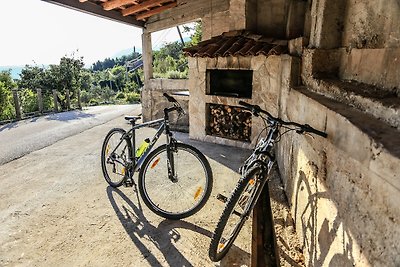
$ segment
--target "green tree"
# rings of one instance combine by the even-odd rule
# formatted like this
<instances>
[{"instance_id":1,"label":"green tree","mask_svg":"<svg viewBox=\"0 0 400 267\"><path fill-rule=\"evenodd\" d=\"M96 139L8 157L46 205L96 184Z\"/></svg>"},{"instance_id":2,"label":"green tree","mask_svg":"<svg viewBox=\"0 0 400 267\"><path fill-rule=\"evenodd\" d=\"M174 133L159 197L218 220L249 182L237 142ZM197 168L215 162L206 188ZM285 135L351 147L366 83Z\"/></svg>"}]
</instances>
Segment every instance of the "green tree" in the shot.
<instances>
[{"instance_id":1,"label":"green tree","mask_svg":"<svg viewBox=\"0 0 400 267\"><path fill-rule=\"evenodd\" d=\"M20 79L18 82L18 87L21 88L30 88L28 89L42 88L44 87L46 83L45 78L45 71L43 67L26 65L24 69L23 68L20 75Z\"/></svg>"},{"instance_id":2,"label":"green tree","mask_svg":"<svg viewBox=\"0 0 400 267\"><path fill-rule=\"evenodd\" d=\"M11 119L15 117L15 110L13 106L12 92L11 91L16 85L11 77L11 75L10 71L4 71L0 72L0 120L6 120Z\"/></svg>"},{"instance_id":3,"label":"green tree","mask_svg":"<svg viewBox=\"0 0 400 267\"><path fill-rule=\"evenodd\" d=\"M187 32L194 31L190 38L190 42L187 43L186 46L194 46L201 42L202 38L202 23L198 21L199 22L195 22L193 27L185 26L184 27L184 31Z\"/></svg>"}]
</instances>

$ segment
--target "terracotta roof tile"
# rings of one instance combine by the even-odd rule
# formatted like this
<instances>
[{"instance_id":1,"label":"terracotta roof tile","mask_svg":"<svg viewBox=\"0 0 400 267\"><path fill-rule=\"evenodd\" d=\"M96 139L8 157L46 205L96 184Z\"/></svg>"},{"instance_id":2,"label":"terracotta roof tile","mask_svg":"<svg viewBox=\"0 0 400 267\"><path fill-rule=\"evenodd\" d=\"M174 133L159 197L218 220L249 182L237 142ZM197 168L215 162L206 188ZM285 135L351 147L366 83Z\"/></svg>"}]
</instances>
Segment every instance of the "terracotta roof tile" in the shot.
<instances>
[{"instance_id":1,"label":"terracotta roof tile","mask_svg":"<svg viewBox=\"0 0 400 267\"><path fill-rule=\"evenodd\" d=\"M256 35L246 31L233 31L231 32L223 33L222 35L214 37L208 40L200 42L198 45L186 48L183 50L185 55L193 57L212 57L243 56L248 56L265 55L265 56L282 54L287 52L287 41L275 40L271 38L266 38L260 35Z\"/></svg>"}]
</instances>

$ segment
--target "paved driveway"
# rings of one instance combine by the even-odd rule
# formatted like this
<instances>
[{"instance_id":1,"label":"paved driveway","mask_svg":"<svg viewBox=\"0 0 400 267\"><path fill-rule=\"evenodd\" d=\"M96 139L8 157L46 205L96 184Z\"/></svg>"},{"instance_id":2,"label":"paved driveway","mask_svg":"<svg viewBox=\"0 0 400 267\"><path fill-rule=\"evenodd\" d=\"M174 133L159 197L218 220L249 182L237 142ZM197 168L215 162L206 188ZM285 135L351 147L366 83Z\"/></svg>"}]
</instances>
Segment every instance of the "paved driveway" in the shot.
<instances>
[{"instance_id":1,"label":"paved driveway","mask_svg":"<svg viewBox=\"0 0 400 267\"><path fill-rule=\"evenodd\" d=\"M135 105L125 105L103 106L91 107L73 111L52 114L40 117L37 117L21 121L0 126L0 165L52 144L67 137L74 135L101 124L103 124L124 114L139 114L141 106L137 104Z\"/></svg>"},{"instance_id":2,"label":"paved driveway","mask_svg":"<svg viewBox=\"0 0 400 267\"><path fill-rule=\"evenodd\" d=\"M204 208L194 216L181 221L169 221L156 216L147 209L132 188L113 189L108 187L101 174L100 161L100 153L102 141L108 130L114 127L128 126L120 116L107 122L108 119L96 126L90 124L94 119L103 117L100 111L96 116L69 120L68 125L63 131L71 133L40 149L35 148L28 154L0 166L0 180L2 184L0 188L0 266L166 266L249 266L250 254L251 226L247 224L227 257L221 263L213 263L209 261L207 252L211 234L216 224L223 207L215 198L216 193L229 193L239 176L235 171L238 165L249 152L245 150L192 141L208 158L213 169L215 182L211 198ZM145 129L139 133L139 140L152 133L154 129ZM40 119L35 122L26 121L13 128L23 131L23 124L36 124ZM72 130L72 125L85 124L86 129ZM187 134L176 134L182 140L187 140ZM53 133L46 133L46 139L52 138ZM3 127L1 133L10 130Z\"/></svg>"}]
</instances>

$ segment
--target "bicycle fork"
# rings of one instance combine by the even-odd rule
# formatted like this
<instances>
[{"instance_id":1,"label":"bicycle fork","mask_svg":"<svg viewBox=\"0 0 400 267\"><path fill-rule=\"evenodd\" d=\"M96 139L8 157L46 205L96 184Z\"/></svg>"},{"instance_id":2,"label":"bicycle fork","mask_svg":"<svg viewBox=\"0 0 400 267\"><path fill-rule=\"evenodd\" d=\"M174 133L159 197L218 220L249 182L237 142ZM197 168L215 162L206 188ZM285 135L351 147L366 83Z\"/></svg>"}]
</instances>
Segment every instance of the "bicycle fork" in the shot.
<instances>
[{"instance_id":1,"label":"bicycle fork","mask_svg":"<svg viewBox=\"0 0 400 267\"><path fill-rule=\"evenodd\" d=\"M166 148L167 156L167 160L168 176L170 180L174 183L178 182L178 178L176 173L174 161L174 152L176 149L176 140L170 136L170 133L167 133L167 143Z\"/></svg>"}]
</instances>

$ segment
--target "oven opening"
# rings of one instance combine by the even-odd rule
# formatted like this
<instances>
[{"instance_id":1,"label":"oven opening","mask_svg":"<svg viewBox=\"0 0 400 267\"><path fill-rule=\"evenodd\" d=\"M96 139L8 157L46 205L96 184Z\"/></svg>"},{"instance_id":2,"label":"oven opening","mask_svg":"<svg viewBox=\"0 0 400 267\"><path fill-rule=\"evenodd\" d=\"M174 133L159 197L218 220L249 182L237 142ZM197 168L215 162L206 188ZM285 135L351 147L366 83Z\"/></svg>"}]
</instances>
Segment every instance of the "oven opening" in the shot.
<instances>
[{"instance_id":1,"label":"oven opening","mask_svg":"<svg viewBox=\"0 0 400 267\"><path fill-rule=\"evenodd\" d=\"M253 70L207 70L207 88L206 95L213 95L230 97L243 98L252 98L252 84Z\"/></svg>"}]
</instances>

